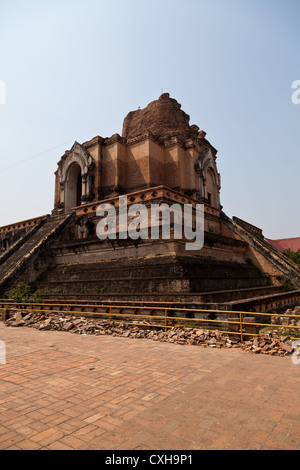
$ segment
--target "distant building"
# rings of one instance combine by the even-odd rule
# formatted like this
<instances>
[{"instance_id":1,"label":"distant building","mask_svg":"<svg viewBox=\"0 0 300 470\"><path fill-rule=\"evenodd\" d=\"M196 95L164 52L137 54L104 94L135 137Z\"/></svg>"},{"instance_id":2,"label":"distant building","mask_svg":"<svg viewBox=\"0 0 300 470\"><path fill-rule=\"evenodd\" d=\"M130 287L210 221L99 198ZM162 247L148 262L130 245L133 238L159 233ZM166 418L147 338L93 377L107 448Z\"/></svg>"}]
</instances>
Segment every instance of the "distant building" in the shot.
<instances>
[{"instance_id":1,"label":"distant building","mask_svg":"<svg viewBox=\"0 0 300 470\"><path fill-rule=\"evenodd\" d=\"M294 252L300 250L300 237L296 238L294 238L282 239L274 240L266 239L273 247L280 251L284 251L289 249Z\"/></svg>"}]
</instances>

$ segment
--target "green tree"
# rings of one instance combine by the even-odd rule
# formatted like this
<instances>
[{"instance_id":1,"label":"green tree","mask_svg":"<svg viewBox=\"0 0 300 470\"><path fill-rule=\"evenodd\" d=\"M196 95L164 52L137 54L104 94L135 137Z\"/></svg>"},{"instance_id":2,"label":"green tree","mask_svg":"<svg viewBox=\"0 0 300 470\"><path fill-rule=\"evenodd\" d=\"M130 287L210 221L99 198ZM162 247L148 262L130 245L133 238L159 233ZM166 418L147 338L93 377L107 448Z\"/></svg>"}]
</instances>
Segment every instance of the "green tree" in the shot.
<instances>
[{"instance_id":1,"label":"green tree","mask_svg":"<svg viewBox=\"0 0 300 470\"><path fill-rule=\"evenodd\" d=\"M26 285L25 283L19 283L17 287L13 289L12 289L6 293L7 297L13 300L18 303L41 303L40 295L39 291L34 291L30 285Z\"/></svg>"},{"instance_id":2,"label":"green tree","mask_svg":"<svg viewBox=\"0 0 300 470\"><path fill-rule=\"evenodd\" d=\"M292 251L291 249L288 249L283 251L283 254L289 258L295 263L299 265L300 265L300 249L296 251Z\"/></svg>"}]
</instances>

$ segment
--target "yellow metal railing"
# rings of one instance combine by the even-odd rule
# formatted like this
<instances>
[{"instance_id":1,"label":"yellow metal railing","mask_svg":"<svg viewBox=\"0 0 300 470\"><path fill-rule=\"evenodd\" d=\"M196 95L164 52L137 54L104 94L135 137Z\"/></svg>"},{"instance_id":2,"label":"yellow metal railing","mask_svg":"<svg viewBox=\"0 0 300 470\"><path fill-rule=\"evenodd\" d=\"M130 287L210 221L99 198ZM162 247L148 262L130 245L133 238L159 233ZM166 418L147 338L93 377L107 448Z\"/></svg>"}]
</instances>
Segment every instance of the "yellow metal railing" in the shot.
<instances>
[{"instance_id":1,"label":"yellow metal railing","mask_svg":"<svg viewBox=\"0 0 300 470\"><path fill-rule=\"evenodd\" d=\"M247 316L255 317L294 318L300 320L300 315L284 314L276 314L252 312L194 309L159 306L151 306L117 305L94 304L94 305L66 303L62 304L58 303L29 303L19 304L13 301L8 301L5 303L0 303L1 308L12 308L19 311L41 312L45 314L63 314L70 316L106 317L111 323L117 319L122 319L129 325L162 328L166 331L174 327L174 324L180 326L205 324L207 329L212 329L215 324L226 324L229 330L218 331L223 334L234 335L238 335L243 344L246 336L258 336L258 333L247 330L247 327L258 328L262 327L286 329L296 331L300 330L300 326L275 324L254 322L247 321ZM209 314L234 316L234 318L224 320L220 319L196 318L192 318L181 316L168 316L173 312L183 312L187 314L201 314L199 315ZM143 310L161 313L158 315L150 315L135 313ZM153 320L144 324L139 324L132 319L139 320ZM96 309L105 309L105 312L95 312ZM135 310L134 314L125 311L127 310ZM117 309L123 313L112 312ZM234 326L234 330L230 330L230 325ZM86 311L86 309L93 309L94 311ZM300 337L292 338L294 340L300 339ZM178 325L181 321L184 325Z\"/></svg>"}]
</instances>

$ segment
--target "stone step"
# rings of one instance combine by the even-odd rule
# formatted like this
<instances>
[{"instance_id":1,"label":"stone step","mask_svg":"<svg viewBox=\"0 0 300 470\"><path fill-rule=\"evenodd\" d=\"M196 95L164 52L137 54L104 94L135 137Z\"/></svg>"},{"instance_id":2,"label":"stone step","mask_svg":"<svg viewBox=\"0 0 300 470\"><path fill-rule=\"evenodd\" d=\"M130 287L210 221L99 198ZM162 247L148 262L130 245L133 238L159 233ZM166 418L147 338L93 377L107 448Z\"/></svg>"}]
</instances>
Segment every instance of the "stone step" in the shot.
<instances>
[{"instance_id":1,"label":"stone step","mask_svg":"<svg viewBox=\"0 0 300 470\"><path fill-rule=\"evenodd\" d=\"M0 266L0 293L4 293L10 286L16 284L21 273L29 268L30 264L35 256L39 254L47 242L54 238L59 231L65 227L72 215L71 213L67 216L59 217L49 217L35 230L24 236L23 243L19 242L15 247L11 249L9 253Z\"/></svg>"}]
</instances>

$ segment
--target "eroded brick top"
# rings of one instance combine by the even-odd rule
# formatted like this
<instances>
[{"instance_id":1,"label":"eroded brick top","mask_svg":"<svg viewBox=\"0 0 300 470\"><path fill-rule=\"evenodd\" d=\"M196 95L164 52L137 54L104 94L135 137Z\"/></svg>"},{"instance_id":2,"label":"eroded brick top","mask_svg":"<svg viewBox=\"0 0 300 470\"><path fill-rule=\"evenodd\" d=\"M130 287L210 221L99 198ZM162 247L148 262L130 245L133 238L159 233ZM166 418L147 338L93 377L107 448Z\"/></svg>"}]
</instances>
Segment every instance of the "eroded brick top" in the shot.
<instances>
[{"instance_id":1,"label":"eroded brick top","mask_svg":"<svg viewBox=\"0 0 300 470\"><path fill-rule=\"evenodd\" d=\"M161 95L159 99L150 103L146 108L130 112L124 120L122 137L126 139L132 139L149 132L159 141L163 142L173 137L178 137L182 142L186 142L187 140L199 138L199 129L197 125L190 126L190 116L183 111L180 104L167 93Z\"/></svg>"}]
</instances>

